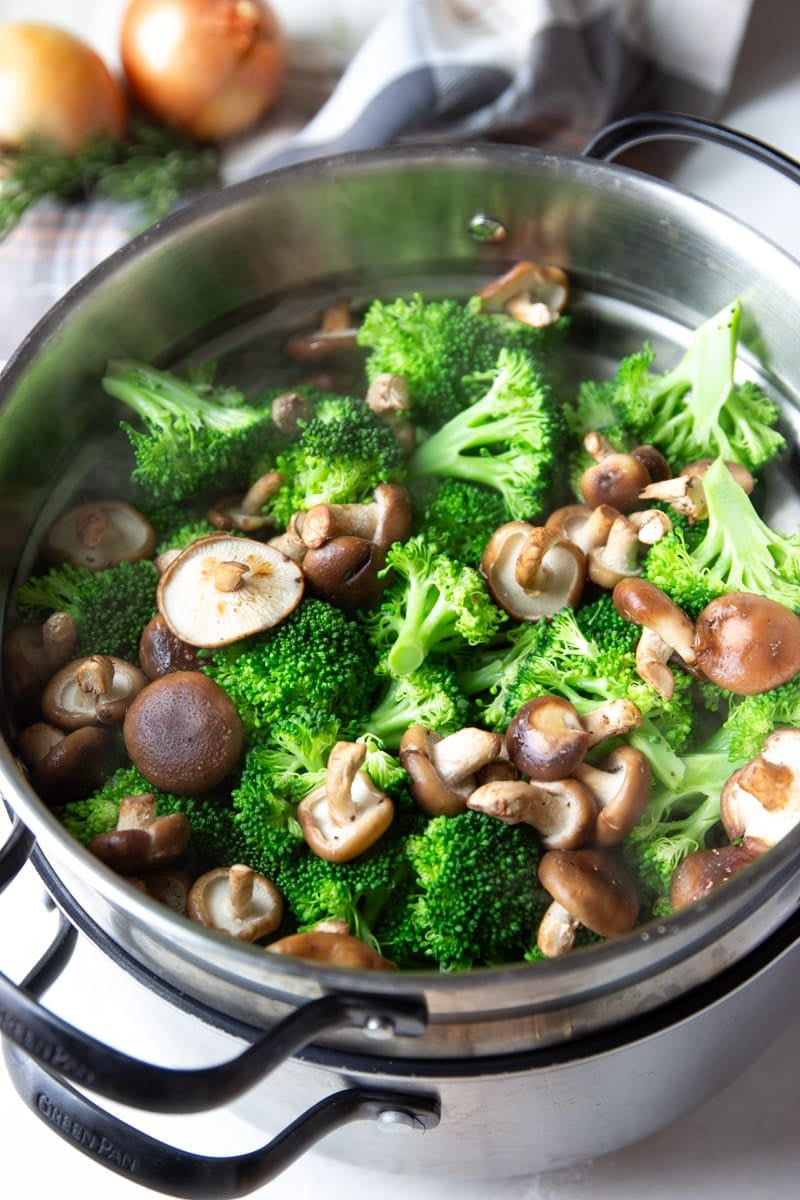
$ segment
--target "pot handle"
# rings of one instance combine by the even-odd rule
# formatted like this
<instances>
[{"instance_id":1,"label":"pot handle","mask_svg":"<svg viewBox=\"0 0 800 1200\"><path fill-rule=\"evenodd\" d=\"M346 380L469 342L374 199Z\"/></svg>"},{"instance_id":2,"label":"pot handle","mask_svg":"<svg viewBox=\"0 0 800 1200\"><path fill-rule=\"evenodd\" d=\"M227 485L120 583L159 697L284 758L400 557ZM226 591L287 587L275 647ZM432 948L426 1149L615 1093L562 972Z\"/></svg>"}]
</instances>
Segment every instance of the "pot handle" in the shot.
<instances>
[{"instance_id":1,"label":"pot handle","mask_svg":"<svg viewBox=\"0 0 800 1200\"><path fill-rule=\"evenodd\" d=\"M664 139L674 139L717 144L740 152L780 173L794 182L800 184L800 163L762 140L722 124L687 114L655 111L643 113L623 118L606 126L597 133L582 151L582 156L609 162L626 150L642 144Z\"/></svg>"},{"instance_id":2,"label":"pot handle","mask_svg":"<svg viewBox=\"0 0 800 1200\"><path fill-rule=\"evenodd\" d=\"M44 1123L94 1161L145 1188L189 1200L223 1200L244 1196L271 1181L326 1135L356 1120L373 1120L380 1129L426 1132L439 1124L439 1105L435 1097L360 1087L342 1089L315 1104L262 1147L238 1156L218 1157L193 1154L152 1138L99 1107L12 1045L6 1043L5 1060L9 1075L19 1095Z\"/></svg>"}]
</instances>

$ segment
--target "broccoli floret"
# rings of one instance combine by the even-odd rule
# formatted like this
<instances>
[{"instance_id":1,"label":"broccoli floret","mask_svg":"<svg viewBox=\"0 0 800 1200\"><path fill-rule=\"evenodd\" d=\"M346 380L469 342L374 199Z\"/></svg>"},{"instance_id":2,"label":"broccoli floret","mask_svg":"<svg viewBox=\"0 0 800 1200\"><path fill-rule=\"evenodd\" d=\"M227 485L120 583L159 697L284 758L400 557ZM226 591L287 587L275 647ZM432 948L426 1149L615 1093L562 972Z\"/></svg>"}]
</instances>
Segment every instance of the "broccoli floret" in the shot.
<instances>
[{"instance_id":1,"label":"broccoli floret","mask_svg":"<svg viewBox=\"0 0 800 1200\"><path fill-rule=\"evenodd\" d=\"M673 872L688 854L705 847L708 834L720 821L720 795L725 782L745 761L732 756L733 747L727 730L723 727L715 732L704 745L684 756L684 774L679 784L672 787L662 785L653 789L644 815L625 839L624 856L638 882L641 897L654 916L665 915L670 911L669 890Z\"/></svg>"},{"instance_id":2,"label":"broccoli floret","mask_svg":"<svg viewBox=\"0 0 800 1200\"><path fill-rule=\"evenodd\" d=\"M125 796L152 794L156 800L156 814L160 816L175 812L185 813L192 827L190 847L198 870L243 861L245 844L235 824L230 803L226 797L211 794L198 796L175 796L157 791L131 764L119 768L92 796L67 803L61 815L61 821L69 833L83 844L88 844L94 836L116 829L120 803Z\"/></svg>"},{"instance_id":3,"label":"broccoli floret","mask_svg":"<svg viewBox=\"0 0 800 1200\"><path fill-rule=\"evenodd\" d=\"M345 396L321 394L317 396L313 416L306 422L300 422L300 437L275 459L274 467L284 478L285 482L267 507L278 525L287 525L294 512L307 509L317 503L357 503L367 501L375 487L382 482L402 482L406 473L403 451L391 428L372 411L364 400Z\"/></svg>"},{"instance_id":4,"label":"broccoli floret","mask_svg":"<svg viewBox=\"0 0 800 1200\"><path fill-rule=\"evenodd\" d=\"M143 628L157 611L156 594L159 575L156 566L149 559L123 563L96 572L66 564L51 568L45 575L32 577L22 584L17 594L17 604L21 612L39 616L47 612L67 612L75 619L77 634L75 657L91 654L113 655L134 663L138 662L138 645Z\"/></svg>"},{"instance_id":5,"label":"broccoli floret","mask_svg":"<svg viewBox=\"0 0 800 1200\"><path fill-rule=\"evenodd\" d=\"M738 384L733 380L742 304L737 300L695 329L684 356L673 370L659 374L651 372L652 354L649 348L622 361L615 382L614 403L624 424L638 441L655 445L675 468L697 459L712 456L739 463L755 471L785 449L785 439L775 427L779 417L779 407L753 382Z\"/></svg>"},{"instance_id":6,"label":"broccoli floret","mask_svg":"<svg viewBox=\"0 0 800 1200\"><path fill-rule=\"evenodd\" d=\"M184 521L165 530L155 549L156 556L171 550L182 551L198 539L218 533L219 529L214 526L205 518L194 520ZM230 536L238 536L236 530L227 531Z\"/></svg>"},{"instance_id":7,"label":"broccoli floret","mask_svg":"<svg viewBox=\"0 0 800 1200\"><path fill-rule=\"evenodd\" d=\"M775 688L754 695L732 696L727 717L724 725L730 740L730 752L733 757L749 760L759 754L767 737L777 728L800 728L800 673L791 680Z\"/></svg>"},{"instance_id":8,"label":"broccoli floret","mask_svg":"<svg viewBox=\"0 0 800 1200\"><path fill-rule=\"evenodd\" d=\"M762 520L748 495L736 482L721 458L717 459L703 475L703 488L708 514L701 537L690 551L680 531L674 531L649 549L645 566L645 575L692 616L696 616L705 603L728 591L742 591L762 595L800 612L800 535L783 535Z\"/></svg>"},{"instance_id":9,"label":"broccoli floret","mask_svg":"<svg viewBox=\"0 0 800 1200\"><path fill-rule=\"evenodd\" d=\"M422 725L442 734L452 733L466 724L469 704L459 685L454 671L447 664L426 660L415 670L401 677L388 675L385 688L363 725L371 737L376 737L390 750L398 747L405 731L412 725Z\"/></svg>"},{"instance_id":10,"label":"broccoli floret","mask_svg":"<svg viewBox=\"0 0 800 1200\"><path fill-rule=\"evenodd\" d=\"M137 429L124 420L121 424L133 447L135 463L131 478L142 487L152 503L175 502L209 492L220 494L246 489L253 464L271 447L282 446L284 441L271 418L271 405L264 397L259 405L250 405L236 387L215 387L207 378L181 379L176 375L133 360L122 359L109 362L102 382L105 391L133 409L140 416L145 429Z\"/></svg>"},{"instance_id":11,"label":"broccoli floret","mask_svg":"<svg viewBox=\"0 0 800 1200\"><path fill-rule=\"evenodd\" d=\"M479 812L467 811L454 817L439 816L430 820L422 834L409 839L407 853L417 876L420 894L408 907L405 924L407 935L415 934L418 952L447 971L520 960L535 939L537 927L550 899L538 883L539 842L534 832L526 826L510 826Z\"/></svg>"},{"instance_id":12,"label":"broccoli floret","mask_svg":"<svg viewBox=\"0 0 800 1200\"><path fill-rule=\"evenodd\" d=\"M529 357L520 351L501 350L493 369L469 377L468 384L488 388L479 399L453 417L419 446L409 462L409 478L429 476L454 477L498 490L512 518L530 519L552 501L557 472L557 460L563 434L563 413Z\"/></svg>"},{"instance_id":13,"label":"broccoli floret","mask_svg":"<svg viewBox=\"0 0 800 1200\"><path fill-rule=\"evenodd\" d=\"M483 578L475 569L437 552L419 534L402 543L394 543L387 555L387 569L394 574L379 607L364 614L363 625L376 647L386 654L386 664L391 674L406 675L417 670L431 652L446 652L454 645L479 644L490 639L507 617L492 601Z\"/></svg>"},{"instance_id":14,"label":"broccoli floret","mask_svg":"<svg viewBox=\"0 0 800 1200\"><path fill-rule=\"evenodd\" d=\"M327 602L310 597L304 599L288 617L270 630L214 651L212 657L206 659L203 670L227 692L240 713L247 734L251 739L272 724L305 707L337 719L343 727L352 721L362 721L370 709L377 685L374 669L374 653L361 625Z\"/></svg>"},{"instance_id":15,"label":"broccoli floret","mask_svg":"<svg viewBox=\"0 0 800 1200\"><path fill-rule=\"evenodd\" d=\"M431 545L441 552L470 566L478 567L486 545L494 531L511 519L501 494L492 488L458 479L449 478L441 480L419 480L411 491L414 515L414 528Z\"/></svg>"},{"instance_id":16,"label":"broccoli floret","mask_svg":"<svg viewBox=\"0 0 800 1200\"><path fill-rule=\"evenodd\" d=\"M562 339L567 322L563 320L543 329L534 329L504 315L481 314L481 301L475 296L465 304L449 299L426 302L421 295L415 294L409 299L398 299L388 304L378 300L372 302L364 317L358 333L358 343L369 350L365 369L370 382L381 373L401 375L408 381L411 413L415 421L428 430L434 430L461 411L474 397L471 386L463 380L471 373L491 370L502 347L513 347L533 356L540 362L546 362Z\"/></svg>"}]
</instances>

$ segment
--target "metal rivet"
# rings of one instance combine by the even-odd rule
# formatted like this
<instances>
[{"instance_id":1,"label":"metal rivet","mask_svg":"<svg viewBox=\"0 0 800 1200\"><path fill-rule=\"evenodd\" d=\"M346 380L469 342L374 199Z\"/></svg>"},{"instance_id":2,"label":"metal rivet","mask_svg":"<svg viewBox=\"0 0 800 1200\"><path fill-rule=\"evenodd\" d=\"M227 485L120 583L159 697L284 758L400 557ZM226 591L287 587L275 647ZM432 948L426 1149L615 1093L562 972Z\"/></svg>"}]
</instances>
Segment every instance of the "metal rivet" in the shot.
<instances>
[{"instance_id":1,"label":"metal rivet","mask_svg":"<svg viewBox=\"0 0 800 1200\"><path fill-rule=\"evenodd\" d=\"M500 220L479 212L470 219L468 226L468 232L473 239L484 244L493 244L502 243L508 237L508 231L506 227Z\"/></svg>"},{"instance_id":2,"label":"metal rivet","mask_svg":"<svg viewBox=\"0 0 800 1200\"><path fill-rule=\"evenodd\" d=\"M417 1118L413 1114L399 1110L385 1110L378 1113L377 1124L382 1132L391 1133L425 1132L425 1125Z\"/></svg>"},{"instance_id":3,"label":"metal rivet","mask_svg":"<svg viewBox=\"0 0 800 1200\"><path fill-rule=\"evenodd\" d=\"M374 1040L387 1040L395 1035L395 1029L394 1024L390 1019L382 1017L369 1017L365 1022L363 1027L365 1035Z\"/></svg>"}]
</instances>

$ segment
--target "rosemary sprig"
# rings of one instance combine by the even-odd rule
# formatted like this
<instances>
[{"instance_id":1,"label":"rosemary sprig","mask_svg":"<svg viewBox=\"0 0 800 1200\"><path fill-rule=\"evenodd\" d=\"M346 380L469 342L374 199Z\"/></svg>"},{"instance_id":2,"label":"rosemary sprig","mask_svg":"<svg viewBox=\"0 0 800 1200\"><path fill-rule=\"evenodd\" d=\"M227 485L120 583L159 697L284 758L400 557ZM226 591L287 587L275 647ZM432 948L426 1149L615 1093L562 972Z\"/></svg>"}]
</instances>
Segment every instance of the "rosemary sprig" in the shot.
<instances>
[{"instance_id":1,"label":"rosemary sprig","mask_svg":"<svg viewBox=\"0 0 800 1200\"><path fill-rule=\"evenodd\" d=\"M138 120L124 139L104 134L90 137L78 151L70 153L42 142L30 142L19 149L0 153L0 239L7 235L30 206L46 197L67 201L81 200L95 195L124 202L136 202L141 207L143 225L148 225L166 214L180 198L194 191L219 184L219 155L214 147L198 144L162 126Z\"/></svg>"}]
</instances>

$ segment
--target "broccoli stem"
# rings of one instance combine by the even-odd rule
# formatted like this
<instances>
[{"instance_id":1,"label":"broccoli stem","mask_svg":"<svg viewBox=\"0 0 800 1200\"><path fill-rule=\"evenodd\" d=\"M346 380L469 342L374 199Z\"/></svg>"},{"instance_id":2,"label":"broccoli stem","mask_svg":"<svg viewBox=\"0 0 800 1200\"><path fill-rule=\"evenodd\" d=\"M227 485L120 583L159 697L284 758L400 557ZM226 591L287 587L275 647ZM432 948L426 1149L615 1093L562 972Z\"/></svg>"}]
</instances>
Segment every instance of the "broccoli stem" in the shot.
<instances>
[{"instance_id":1,"label":"broccoli stem","mask_svg":"<svg viewBox=\"0 0 800 1200\"><path fill-rule=\"evenodd\" d=\"M663 397L672 395L679 401L688 393L691 397L691 405L695 440L704 444L713 445L721 411L729 396L734 382L734 372L741 308L741 303L737 300L697 328L683 357L676 367L665 375L661 383L657 405ZM678 413L664 422L663 429L669 432L673 422L683 425L684 415Z\"/></svg>"},{"instance_id":2,"label":"broccoli stem","mask_svg":"<svg viewBox=\"0 0 800 1200\"><path fill-rule=\"evenodd\" d=\"M259 410L207 400L189 384L170 374L133 360L119 359L109 363L103 381L104 390L133 409L147 422L156 427L165 427L165 416L177 418L193 428L205 427L222 433L245 429L261 417Z\"/></svg>"},{"instance_id":3,"label":"broccoli stem","mask_svg":"<svg viewBox=\"0 0 800 1200\"><path fill-rule=\"evenodd\" d=\"M421 666L431 645L438 640L440 632L453 617L452 606L440 592L427 581L412 574L409 578L402 624L396 638L387 655L387 664L392 674L403 675L410 674Z\"/></svg>"}]
</instances>

